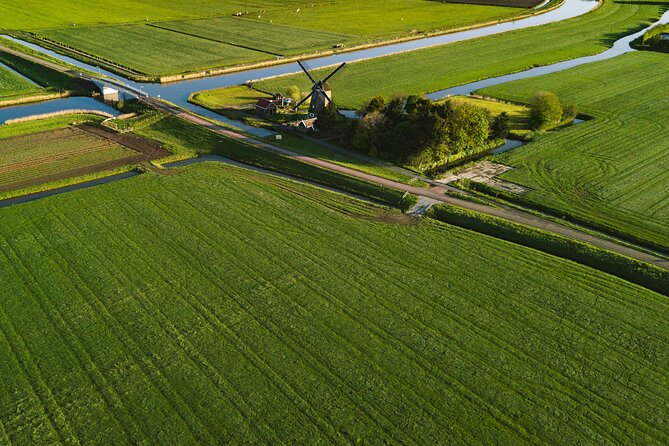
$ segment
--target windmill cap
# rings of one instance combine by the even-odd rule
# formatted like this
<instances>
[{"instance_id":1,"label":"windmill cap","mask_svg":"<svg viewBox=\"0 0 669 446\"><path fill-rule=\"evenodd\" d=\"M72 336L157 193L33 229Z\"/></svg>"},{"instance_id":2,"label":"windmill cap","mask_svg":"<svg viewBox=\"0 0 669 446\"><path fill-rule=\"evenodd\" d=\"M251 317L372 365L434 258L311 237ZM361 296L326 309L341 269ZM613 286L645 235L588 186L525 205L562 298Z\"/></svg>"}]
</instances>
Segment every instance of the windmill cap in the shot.
<instances>
[{"instance_id":1,"label":"windmill cap","mask_svg":"<svg viewBox=\"0 0 669 446\"><path fill-rule=\"evenodd\" d=\"M327 91L331 91L331 86L329 82L324 82L322 85L322 89Z\"/></svg>"}]
</instances>

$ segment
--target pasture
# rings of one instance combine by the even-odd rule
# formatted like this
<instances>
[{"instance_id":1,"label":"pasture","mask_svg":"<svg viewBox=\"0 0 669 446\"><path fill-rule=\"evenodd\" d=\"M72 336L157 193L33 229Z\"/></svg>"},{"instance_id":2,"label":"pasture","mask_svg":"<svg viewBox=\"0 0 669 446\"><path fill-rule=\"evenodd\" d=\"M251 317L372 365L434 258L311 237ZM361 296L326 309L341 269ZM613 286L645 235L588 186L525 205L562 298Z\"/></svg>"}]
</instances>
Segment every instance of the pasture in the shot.
<instances>
[{"instance_id":1,"label":"pasture","mask_svg":"<svg viewBox=\"0 0 669 446\"><path fill-rule=\"evenodd\" d=\"M499 6L467 5L437 1L413 0L380 0L375 1L353 0L340 0L320 3L305 1L302 7L267 8L263 13L251 17L266 23L279 24L304 27L316 30L353 35L370 40L385 39L468 26L483 22L493 21L527 12L523 9Z\"/></svg>"},{"instance_id":2,"label":"pasture","mask_svg":"<svg viewBox=\"0 0 669 446\"><path fill-rule=\"evenodd\" d=\"M291 55L331 48L335 45L352 43L361 39L356 36L284 25L264 23L260 21L234 17L218 17L206 19L152 23L152 26L223 43L244 47L273 55Z\"/></svg>"},{"instance_id":3,"label":"pasture","mask_svg":"<svg viewBox=\"0 0 669 446\"><path fill-rule=\"evenodd\" d=\"M69 28L65 29L41 30L39 34L102 59L109 61L139 73L155 76L207 69L222 66L229 66L247 62L256 62L268 58L267 54L223 43L170 31L141 24L129 25Z\"/></svg>"},{"instance_id":4,"label":"pasture","mask_svg":"<svg viewBox=\"0 0 669 446\"><path fill-rule=\"evenodd\" d=\"M669 6L669 2L660 2L645 0L630 2L603 0L603 5L598 9L585 15L562 22L405 53L348 64L331 82L334 89L334 99L341 108L358 108L371 97L379 95L424 94L494 76L521 71L536 65L543 65L601 52L610 47L618 38L655 21ZM255 84L257 88L267 91L284 91L292 85L298 85L304 92L310 88L309 82L303 74L270 79ZM324 75L330 71L326 69L316 73Z\"/></svg>"},{"instance_id":5,"label":"pasture","mask_svg":"<svg viewBox=\"0 0 669 446\"><path fill-rule=\"evenodd\" d=\"M24 96L40 92L40 88L17 74L6 67L0 62L0 100Z\"/></svg>"},{"instance_id":6,"label":"pasture","mask_svg":"<svg viewBox=\"0 0 669 446\"><path fill-rule=\"evenodd\" d=\"M557 93L564 102L577 104L582 111L596 119L580 125L538 137L536 142L498 157L499 162L511 165L517 168L503 175L505 179L531 188L524 198L610 230L628 234L643 241L669 248L669 170L669 84L669 55L639 52L554 74L515 82L483 90L485 94L525 102L538 90L548 90Z\"/></svg>"},{"instance_id":7,"label":"pasture","mask_svg":"<svg viewBox=\"0 0 669 446\"><path fill-rule=\"evenodd\" d=\"M150 76L166 75L273 60L278 56L288 56L408 36L469 26L479 23L499 20L526 13L526 9L497 6L465 5L423 0L385 0L370 2L355 0L341 0L325 3L316 3L304 0L277 3L266 0L227 3L216 8L211 0L211 8L191 8L201 16L184 20L176 20L182 10L177 4L174 8L175 17L169 16L164 20L159 19L160 14L149 14L131 23L117 23L113 20L76 23L77 13L67 26L25 26L36 36L54 40L65 46L79 50L113 64ZM82 6L81 14L86 16L91 12Z\"/></svg>"},{"instance_id":8,"label":"pasture","mask_svg":"<svg viewBox=\"0 0 669 446\"><path fill-rule=\"evenodd\" d=\"M46 11L44 0L4 0L0 5L0 28L28 30L44 28L102 24L136 22L150 20L162 20L207 17L218 15L230 15L240 11L261 9L273 6L277 3L272 0L227 0L223 3L219 0L172 0L168 3L162 0L51 0ZM286 6L304 4L305 0L281 0Z\"/></svg>"},{"instance_id":9,"label":"pasture","mask_svg":"<svg viewBox=\"0 0 669 446\"><path fill-rule=\"evenodd\" d=\"M0 443L197 444L400 444L661 444L669 442L666 427L669 371L666 346L669 341L666 298L597 271L525 248L430 220L417 225L403 225L399 215L333 193L247 171L211 164L186 167L173 176L148 175L1 210L0 241L0 359L0 400Z\"/></svg>"}]
</instances>

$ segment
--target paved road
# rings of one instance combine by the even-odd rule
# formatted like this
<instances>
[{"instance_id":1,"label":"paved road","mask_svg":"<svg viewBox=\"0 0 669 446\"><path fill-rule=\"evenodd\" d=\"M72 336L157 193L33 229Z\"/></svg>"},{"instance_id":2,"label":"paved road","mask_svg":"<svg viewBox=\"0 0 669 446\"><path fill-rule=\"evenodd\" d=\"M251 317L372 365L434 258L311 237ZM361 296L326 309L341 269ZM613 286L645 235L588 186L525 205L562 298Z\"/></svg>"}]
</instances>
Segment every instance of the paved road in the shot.
<instances>
[{"instance_id":1,"label":"paved road","mask_svg":"<svg viewBox=\"0 0 669 446\"><path fill-rule=\"evenodd\" d=\"M669 260L634 248L619 244L573 228L553 222L523 211L508 207L495 207L465 200L445 195L447 187L434 187L427 189L408 185L336 164L331 162L308 156L258 140L223 127L152 98L143 98L144 101L157 108L193 123L207 128L221 135L234 139L314 165L387 187L407 192L443 203L467 209L539 229L583 242L640 260L660 267L669 270Z\"/></svg>"}]
</instances>

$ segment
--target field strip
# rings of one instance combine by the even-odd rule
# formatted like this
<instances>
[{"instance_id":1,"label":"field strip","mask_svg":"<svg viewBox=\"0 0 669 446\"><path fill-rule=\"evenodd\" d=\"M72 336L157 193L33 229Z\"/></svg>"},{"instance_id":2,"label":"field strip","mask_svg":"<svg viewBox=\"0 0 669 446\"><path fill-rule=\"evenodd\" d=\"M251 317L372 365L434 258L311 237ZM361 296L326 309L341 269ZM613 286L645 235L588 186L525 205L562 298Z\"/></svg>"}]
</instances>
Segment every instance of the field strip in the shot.
<instances>
[{"instance_id":1,"label":"field strip","mask_svg":"<svg viewBox=\"0 0 669 446\"><path fill-rule=\"evenodd\" d=\"M251 425L248 421L252 416L252 409L245 397L234 385L227 376L216 368L209 359L204 356L172 322L160 306L149 303L149 307L160 316L160 325L166 333L170 333L172 338L179 341L180 346L187 354L192 362L198 366L208 377L210 381L230 403L236 407L243 423L252 431ZM91 244L81 248L96 258L102 259L111 271L118 269L109 254L103 255L103 250ZM274 439L278 445L282 443L275 432L265 423L260 420L252 425L256 427L261 426L266 436ZM61 213L70 234L75 235L77 232L75 224L67 214ZM132 286L128 279L122 280L126 275L113 273L112 278L120 286ZM123 253L123 248L129 241L131 237L124 237L123 240L111 245L118 247L113 253ZM137 305L143 306L147 304L137 300Z\"/></svg>"},{"instance_id":2,"label":"field strip","mask_svg":"<svg viewBox=\"0 0 669 446\"><path fill-rule=\"evenodd\" d=\"M211 41L241 48L249 50L267 54L273 56L284 56L281 54L275 53L249 46L233 43L229 41L223 40L214 39L209 37L202 36L197 34L185 32L186 31L177 30L158 25L158 24L151 23L146 25L148 26L167 31L188 36Z\"/></svg>"},{"instance_id":3,"label":"field strip","mask_svg":"<svg viewBox=\"0 0 669 446\"><path fill-rule=\"evenodd\" d=\"M11 172L9 171L25 169L36 166L73 157L76 156L91 153L102 151L114 147L114 144L106 142L101 142L97 145L93 146L93 145L83 148L62 152L49 157L39 158L31 160L12 164L4 166L0 166L0 173Z\"/></svg>"},{"instance_id":4,"label":"field strip","mask_svg":"<svg viewBox=\"0 0 669 446\"><path fill-rule=\"evenodd\" d=\"M0 323L14 353L16 359L25 374L27 379L40 402L46 415L49 419L54 432L59 438L61 442L78 444L72 428L52 392L35 362L33 353L27 347L24 341L17 331L11 320L6 313L4 307L0 304ZM11 268L16 271L17 277L31 277L30 272L24 269L24 265L16 254L16 250L12 246L10 253L5 253L4 256ZM22 287L28 287L24 283Z\"/></svg>"}]
</instances>

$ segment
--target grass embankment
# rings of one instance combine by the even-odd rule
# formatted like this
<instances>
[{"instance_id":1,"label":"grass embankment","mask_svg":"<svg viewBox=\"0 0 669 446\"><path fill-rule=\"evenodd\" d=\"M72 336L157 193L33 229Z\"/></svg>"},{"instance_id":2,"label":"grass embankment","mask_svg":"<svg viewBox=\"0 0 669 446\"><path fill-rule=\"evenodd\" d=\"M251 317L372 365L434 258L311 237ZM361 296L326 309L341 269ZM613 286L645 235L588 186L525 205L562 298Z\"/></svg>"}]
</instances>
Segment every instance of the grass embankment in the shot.
<instances>
[{"instance_id":1,"label":"grass embankment","mask_svg":"<svg viewBox=\"0 0 669 446\"><path fill-rule=\"evenodd\" d=\"M644 287L669 296L669 272L663 269L654 267L643 262L608 251L590 246L580 242L497 218L483 215L463 209L447 205L438 205L432 207L429 215L441 221L539 250L543 252L580 263L640 285Z\"/></svg>"},{"instance_id":2,"label":"grass embankment","mask_svg":"<svg viewBox=\"0 0 669 446\"><path fill-rule=\"evenodd\" d=\"M511 83L484 90L486 94L519 101L529 99L536 90L554 90L565 102L578 104L581 109L596 119L580 125L540 136L533 143L498 157L497 161L517 167L501 178L527 186L530 190L523 199L611 232L654 246L669 248L669 171L665 168L669 160L669 109L666 102L669 95L667 55L639 52L555 74Z\"/></svg>"},{"instance_id":3,"label":"grass embankment","mask_svg":"<svg viewBox=\"0 0 669 446\"><path fill-rule=\"evenodd\" d=\"M377 95L422 94L495 76L524 70L528 68L601 52L608 48L620 37L654 22L669 6L669 2L646 1L630 2L620 2L604 0L603 6L583 16L557 23L390 56L350 64L333 79L334 99L340 107L358 108L370 98ZM292 85L296 85L306 92L310 87L307 77L302 74L266 80L255 84L261 90L282 92ZM324 76L328 70L317 72L317 76Z\"/></svg>"},{"instance_id":4,"label":"grass embankment","mask_svg":"<svg viewBox=\"0 0 669 446\"><path fill-rule=\"evenodd\" d=\"M45 119L10 125L6 125L0 126L0 138L6 138L59 129L65 128L69 126L87 122L100 122L105 118L95 115L68 115L66 116L61 116Z\"/></svg>"},{"instance_id":5,"label":"grass embankment","mask_svg":"<svg viewBox=\"0 0 669 446\"><path fill-rule=\"evenodd\" d=\"M286 174L298 178L314 182L370 198L389 205L404 208L410 206L412 202L402 199L403 192L380 186L335 172L324 169L241 142L224 137L206 129L173 116L168 116L145 127L135 130L139 134L157 140L164 144L166 148L180 158L188 158L200 155L213 154L220 155L232 160Z\"/></svg>"},{"instance_id":6,"label":"grass embankment","mask_svg":"<svg viewBox=\"0 0 669 446\"><path fill-rule=\"evenodd\" d=\"M373 2L361 2L357 0L342 0L332 3L316 3L305 0L278 3L266 1L236 4L238 9L219 17L182 21L157 21L149 15L140 23L106 26L72 26L31 30L35 36L55 41L66 48L79 50L96 59L117 68L152 77L167 76L251 63L271 61L280 56L292 56L324 50L332 51L351 45L372 43L382 40L420 36L422 33L470 26L479 23L486 23L527 13L527 9L496 6L467 5L418 0L380 0ZM242 17L230 17L237 12L242 13Z\"/></svg>"},{"instance_id":7,"label":"grass embankment","mask_svg":"<svg viewBox=\"0 0 669 446\"><path fill-rule=\"evenodd\" d=\"M311 140L288 134L282 134L282 140L276 140L272 138L268 138L268 142L275 145L286 148L298 153L332 162L340 165L372 174L384 178L390 179L401 183L427 187L427 184L410 176L394 170L387 165L382 164L373 158L357 156L355 152L342 148L334 149L326 145L319 143L316 139Z\"/></svg>"},{"instance_id":8,"label":"grass embankment","mask_svg":"<svg viewBox=\"0 0 669 446\"><path fill-rule=\"evenodd\" d=\"M66 90L76 94L89 94L95 86L91 83L51 69L35 62L24 59L13 54L0 51L0 62L6 65L30 79L44 88L43 90L38 90L38 93L52 92L55 91L61 92Z\"/></svg>"},{"instance_id":9,"label":"grass embankment","mask_svg":"<svg viewBox=\"0 0 669 446\"><path fill-rule=\"evenodd\" d=\"M0 65L0 102L5 101L6 100L33 94L37 94L41 92L40 88L8 69Z\"/></svg>"},{"instance_id":10,"label":"grass embankment","mask_svg":"<svg viewBox=\"0 0 669 446\"><path fill-rule=\"evenodd\" d=\"M660 444L669 442L666 428L668 389L666 298L598 271L527 248L426 219L419 227L388 224L394 214L310 186L213 164L185 167L180 175L148 175L2 210L0 230L0 329L0 388L12 390L0 394L0 443L25 444L66 442L115 444L218 443L314 443L593 444L597 443Z\"/></svg>"}]
</instances>

